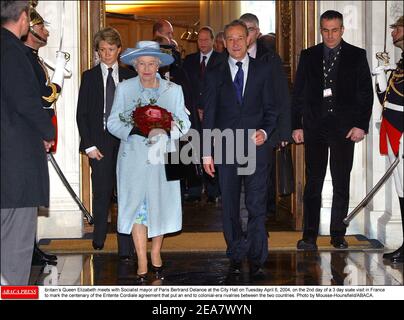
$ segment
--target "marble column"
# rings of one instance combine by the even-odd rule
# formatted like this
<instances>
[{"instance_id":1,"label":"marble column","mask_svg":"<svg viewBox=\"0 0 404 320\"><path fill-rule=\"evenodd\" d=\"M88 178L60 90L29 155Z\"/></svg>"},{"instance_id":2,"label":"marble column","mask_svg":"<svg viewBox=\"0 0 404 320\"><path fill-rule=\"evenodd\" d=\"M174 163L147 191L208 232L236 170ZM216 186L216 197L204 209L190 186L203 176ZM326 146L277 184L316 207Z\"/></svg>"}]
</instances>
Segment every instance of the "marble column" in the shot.
<instances>
[{"instance_id":1,"label":"marble column","mask_svg":"<svg viewBox=\"0 0 404 320\"><path fill-rule=\"evenodd\" d=\"M398 199L394 184L391 177L376 195L368 207L366 212L365 235L370 238L374 238L384 243L386 247L395 248L399 246L402 242L401 218ZM366 48L368 52L368 57L371 69L375 68L377 65L376 53L383 51L384 47L385 27L384 29L385 9L385 1L367 1L366 6ZM376 94L373 109L373 114L370 127L367 158L368 158L367 171L367 189L370 190L384 174L389 166L387 157L379 155L379 130L382 108L378 100ZM390 24L397 20L399 16L403 15L403 5L401 1L387 1L387 27L386 50L389 54L391 63L398 62L402 51L392 45Z\"/></svg>"},{"instance_id":2,"label":"marble column","mask_svg":"<svg viewBox=\"0 0 404 320\"><path fill-rule=\"evenodd\" d=\"M80 196L80 174L79 137L75 119L80 75L79 70L80 49L79 44L79 20L78 1L39 1L37 10L49 24L50 35L47 46L39 50L40 56L47 60L55 61L56 52L59 48L61 30L63 30L63 45L62 50L70 53L70 60L66 66L72 71L72 77L64 80L63 90L56 104L58 120L58 147L55 158L64 174L75 192ZM64 186L49 162L50 180L50 208L41 208L38 223L37 238L74 238L81 237L83 233L83 221L82 214L75 202ZM62 16L64 12L64 25L62 26ZM65 6L63 12L63 2Z\"/></svg>"}]
</instances>

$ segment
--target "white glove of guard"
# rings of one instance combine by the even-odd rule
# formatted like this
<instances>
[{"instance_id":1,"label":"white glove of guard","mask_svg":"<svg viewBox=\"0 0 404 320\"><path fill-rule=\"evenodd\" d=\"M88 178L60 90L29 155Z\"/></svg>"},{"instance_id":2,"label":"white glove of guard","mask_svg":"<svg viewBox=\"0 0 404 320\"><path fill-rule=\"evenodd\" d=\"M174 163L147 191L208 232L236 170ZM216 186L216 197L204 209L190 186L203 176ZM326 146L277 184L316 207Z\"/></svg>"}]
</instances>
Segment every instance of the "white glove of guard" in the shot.
<instances>
[{"instance_id":1,"label":"white glove of guard","mask_svg":"<svg viewBox=\"0 0 404 320\"><path fill-rule=\"evenodd\" d=\"M55 70L55 66L53 62L44 58L43 57L43 61L46 67L53 71ZM70 78L72 75L72 71L68 69L68 68L66 65L64 72L64 77L66 78Z\"/></svg>"},{"instance_id":2,"label":"white glove of guard","mask_svg":"<svg viewBox=\"0 0 404 320\"><path fill-rule=\"evenodd\" d=\"M376 76L376 82L379 86L380 92L383 92L387 90L387 83L386 70L389 70L390 66L388 66L382 65L384 66L379 66L375 68L372 72L372 74Z\"/></svg>"},{"instance_id":3,"label":"white glove of guard","mask_svg":"<svg viewBox=\"0 0 404 320\"><path fill-rule=\"evenodd\" d=\"M57 50L56 57L56 63L55 70L51 79L51 82L57 84L61 88L63 87L64 77L65 77L64 72L65 67L67 63L64 52L58 51Z\"/></svg>"}]
</instances>

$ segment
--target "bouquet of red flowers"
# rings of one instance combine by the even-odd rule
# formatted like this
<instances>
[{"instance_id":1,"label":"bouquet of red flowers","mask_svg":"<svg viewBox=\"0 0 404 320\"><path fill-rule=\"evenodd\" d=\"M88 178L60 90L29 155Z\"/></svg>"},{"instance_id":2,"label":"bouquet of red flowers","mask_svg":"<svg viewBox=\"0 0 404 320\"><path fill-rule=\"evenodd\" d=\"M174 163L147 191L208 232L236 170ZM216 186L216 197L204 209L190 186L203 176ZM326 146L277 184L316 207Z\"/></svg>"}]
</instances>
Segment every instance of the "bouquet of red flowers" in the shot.
<instances>
[{"instance_id":1,"label":"bouquet of red flowers","mask_svg":"<svg viewBox=\"0 0 404 320\"><path fill-rule=\"evenodd\" d=\"M135 126L147 137L152 129L162 129L169 134L171 130L173 118L172 114L165 109L160 107L156 105L148 104L149 105L141 106L137 107L132 113L132 119Z\"/></svg>"}]
</instances>

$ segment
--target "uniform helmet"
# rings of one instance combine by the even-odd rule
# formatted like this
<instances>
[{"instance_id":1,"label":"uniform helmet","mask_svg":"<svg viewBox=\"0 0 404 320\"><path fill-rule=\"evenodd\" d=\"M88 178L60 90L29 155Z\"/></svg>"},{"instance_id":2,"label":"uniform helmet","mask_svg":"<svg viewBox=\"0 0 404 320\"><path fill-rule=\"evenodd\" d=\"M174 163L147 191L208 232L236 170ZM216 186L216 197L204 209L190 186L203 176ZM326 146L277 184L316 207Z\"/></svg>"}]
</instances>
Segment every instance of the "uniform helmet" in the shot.
<instances>
[{"instance_id":1,"label":"uniform helmet","mask_svg":"<svg viewBox=\"0 0 404 320\"><path fill-rule=\"evenodd\" d=\"M30 27L32 27L38 24L43 24L48 25L48 22L45 21L41 15L37 12L35 8L36 8L38 4L38 0L30 0Z\"/></svg>"},{"instance_id":2,"label":"uniform helmet","mask_svg":"<svg viewBox=\"0 0 404 320\"><path fill-rule=\"evenodd\" d=\"M39 13L35 9L38 4L38 0L30 0L30 25L29 32L33 34L37 39L46 44L47 42L48 41L36 33L33 27L36 25L40 24L44 24L45 26L49 25L49 23L45 21Z\"/></svg>"},{"instance_id":3,"label":"uniform helmet","mask_svg":"<svg viewBox=\"0 0 404 320\"><path fill-rule=\"evenodd\" d=\"M396 22L390 25L391 28L400 27L400 26L403 27L404 23L404 17L402 16L398 18Z\"/></svg>"}]
</instances>

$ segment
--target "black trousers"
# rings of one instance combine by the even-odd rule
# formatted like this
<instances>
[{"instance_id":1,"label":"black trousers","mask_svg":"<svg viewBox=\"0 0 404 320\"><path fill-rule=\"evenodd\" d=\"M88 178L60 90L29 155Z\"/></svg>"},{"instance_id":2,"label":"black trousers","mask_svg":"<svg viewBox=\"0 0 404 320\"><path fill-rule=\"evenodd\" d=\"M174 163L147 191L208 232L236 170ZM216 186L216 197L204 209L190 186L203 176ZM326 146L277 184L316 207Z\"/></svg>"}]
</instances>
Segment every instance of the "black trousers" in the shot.
<instances>
[{"instance_id":1,"label":"black trousers","mask_svg":"<svg viewBox=\"0 0 404 320\"><path fill-rule=\"evenodd\" d=\"M224 235L227 246L227 255L231 260L240 261L247 257L250 263L257 265L262 265L268 257L268 237L265 224L267 216L266 212L267 204L268 168L268 164L258 164L255 173L245 176L237 175L237 165L218 165L220 190L222 190L222 218ZM240 196L242 179L244 183L246 207L248 211L247 236L244 235L240 218Z\"/></svg>"},{"instance_id":2,"label":"black trousers","mask_svg":"<svg viewBox=\"0 0 404 320\"><path fill-rule=\"evenodd\" d=\"M108 215L114 188L116 181L116 168L117 156L119 148L119 141L106 131L103 138L104 144L98 148L104 157L100 160L90 159L90 164L92 171L91 176L92 182L93 204L93 210L94 223L93 240L98 244L104 244L108 230ZM134 247L131 235L128 235L117 233L118 245L118 254L121 256L134 256Z\"/></svg>"},{"instance_id":3,"label":"black trousers","mask_svg":"<svg viewBox=\"0 0 404 320\"><path fill-rule=\"evenodd\" d=\"M331 236L343 236L346 232L346 227L342 221L347 215L349 199L350 173L353 165L354 147L354 142L345 138L347 132L339 128L335 118L329 115L316 130L305 131L305 153L306 175L306 183L304 193L304 230L303 237L306 239L316 239L318 235L320 219L321 199L321 195L328 162L328 157L330 154L330 169L332 178L333 192L330 232Z\"/></svg>"}]
</instances>

